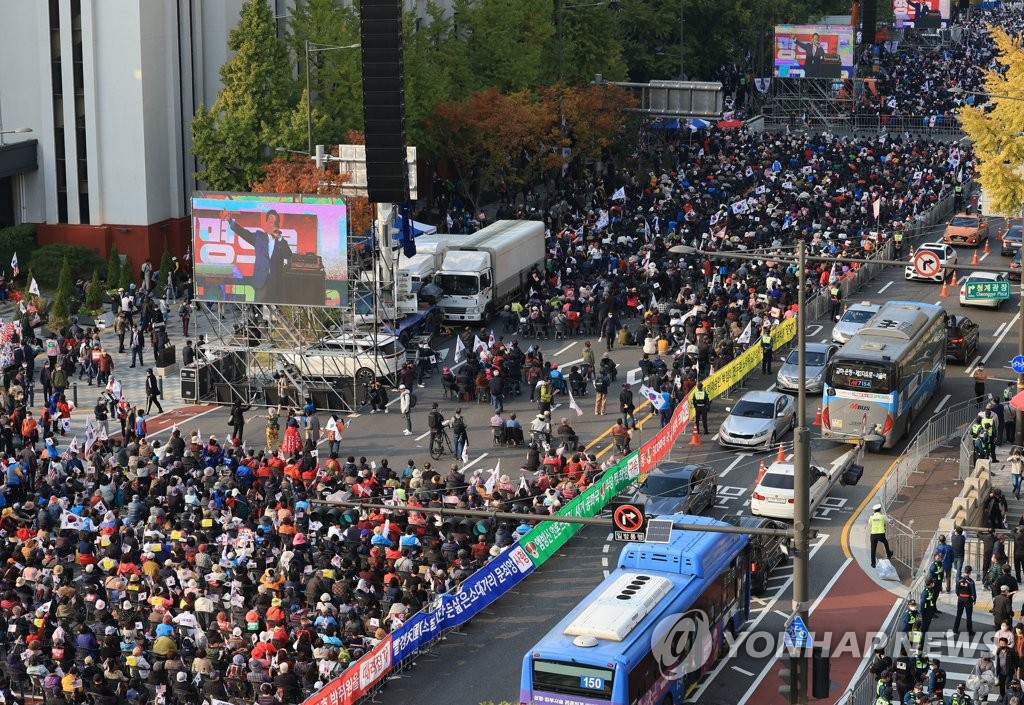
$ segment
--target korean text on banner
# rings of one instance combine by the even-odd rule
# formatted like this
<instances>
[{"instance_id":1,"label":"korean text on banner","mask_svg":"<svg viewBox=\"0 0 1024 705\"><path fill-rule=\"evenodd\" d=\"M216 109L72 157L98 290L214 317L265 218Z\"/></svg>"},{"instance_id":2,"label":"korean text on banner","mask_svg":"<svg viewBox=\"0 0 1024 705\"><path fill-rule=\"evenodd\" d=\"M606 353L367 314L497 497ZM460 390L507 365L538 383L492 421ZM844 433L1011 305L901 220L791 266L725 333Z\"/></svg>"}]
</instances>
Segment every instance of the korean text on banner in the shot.
<instances>
[{"instance_id":1,"label":"korean text on banner","mask_svg":"<svg viewBox=\"0 0 1024 705\"><path fill-rule=\"evenodd\" d=\"M413 653L416 649L438 637L445 630L456 627L468 621L500 597L534 570L534 565L521 546L514 545L467 579L456 594L443 594L427 609L418 613L392 633L393 663L399 663Z\"/></svg>"},{"instance_id":2,"label":"korean text on banner","mask_svg":"<svg viewBox=\"0 0 1024 705\"><path fill-rule=\"evenodd\" d=\"M392 638L390 634L370 651L322 689L305 701L303 705L352 705L364 695L392 669Z\"/></svg>"}]
</instances>

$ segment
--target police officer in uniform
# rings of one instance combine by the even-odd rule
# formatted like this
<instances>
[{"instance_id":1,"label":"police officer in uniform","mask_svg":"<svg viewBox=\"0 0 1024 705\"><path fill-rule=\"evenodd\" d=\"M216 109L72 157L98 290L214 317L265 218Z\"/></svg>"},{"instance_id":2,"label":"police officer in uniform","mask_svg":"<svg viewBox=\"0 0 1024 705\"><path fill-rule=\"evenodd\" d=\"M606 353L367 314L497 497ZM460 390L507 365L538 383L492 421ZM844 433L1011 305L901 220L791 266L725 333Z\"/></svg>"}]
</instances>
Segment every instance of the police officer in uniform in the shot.
<instances>
[{"instance_id":1,"label":"police officer in uniform","mask_svg":"<svg viewBox=\"0 0 1024 705\"><path fill-rule=\"evenodd\" d=\"M873 508L873 512L869 519L869 524L871 555L871 566L875 568L877 547L880 543L886 549L887 558L892 559L893 553L886 538L886 519L883 513L881 504L876 504Z\"/></svg>"},{"instance_id":2,"label":"police officer in uniform","mask_svg":"<svg viewBox=\"0 0 1024 705\"><path fill-rule=\"evenodd\" d=\"M950 705L973 705L973 701L969 695L966 692L964 682L957 685L956 690L951 697Z\"/></svg>"},{"instance_id":3,"label":"police officer in uniform","mask_svg":"<svg viewBox=\"0 0 1024 705\"><path fill-rule=\"evenodd\" d=\"M975 581L971 577L972 570L971 566L964 566L961 576L957 583L957 610L953 628L955 637L959 635L961 618L965 613L968 633L972 639L974 634L973 623L973 608L977 598Z\"/></svg>"},{"instance_id":4,"label":"police officer in uniform","mask_svg":"<svg viewBox=\"0 0 1024 705\"><path fill-rule=\"evenodd\" d=\"M1015 387L1013 382L1008 382L1002 393L1003 403L1007 413L1004 413L1003 436L1004 443L1014 443L1016 428L1016 410L1010 407L1009 403L1015 393Z\"/></svg>"},{"instance_id":5,"label":"police officer in uniform","mask_svg":"<svg viewBox=\"0 0 1024 705\"><path fill-rule=\"evenodd\" d=\"M896 258L902 257L903 243L905 235L902 224L898 225L893 237L894 245L894 254Z\"/></svg>"},{"instance_id":6,"label":"police officer in uniform","mask_svg":"<svg viewBox=\"0 0 1024 705\"><path fill-rule=\"evenodd\" d=\"M710 396L704 389L702 382L698 382L695 390L693 394L693 400L695 411L695 429L699 430L703 420L704 434L708 434L708 415L710 404Z\"/></svg>"},{"instance_id":7,"label":"police officer in uniform","mask_svg":"<svg viewBox=\"0 0 1024 705\"><path fill-rule=\"evenodd\" d=\"M831 283L829 292L831 304L831 313L832 317L838 320L841 313L842 301L841 294L841 290L837 283Z\"/></svg>"},{"instance_id":8,"label":"police officer in uniform","mask_svg":"<svg viewBox=\"0 0 1024 705\"><path fill-rule=\"evenodd\" d=\"M924 632L921 630L923 619L922 615L915 600L910 600L908 604L908 609L904 617L903 631L906 635L911 648L920 648L923 644ZM905 693L901 693L901 700Z\"/></svg>"},{"instance_id":9,"label":"police officer in uniform","mask_svg":"<svg viewBox=\"0 0 1024 705\"><path fill-rule=\"evenodd\" d=\"M938 612L937 608L938 588L933 579L929 578L921 593L921 614L920 631L925 635L929 630L931 621Z\"/></svg>"},{"instance_id":10,"label":"police officer in uniform","mask_svg":"<svg viewBox=\"0 0 1024 705\"><path fill-rule=\"evenodd\" d=\"M927 674L927 689L932 697L938 697L941 701L943 697L943 692L946 682L946 673L941 667L940 659L935 658L931 658L931 667Z\"/></svg>"},{"instance_id":11,"label":"police officer in uniform","mask_svg":"<svg viewBox=\"0 0 1024 705\"><path fill-rule=\"evenodd\" d=\"M904 701L908 693L912 691L917 681L917 674L913 658L909 656L906 651L903 651L901 656L894 662L894 681L900 701Z\"/></svg>"},{"instance_id":12,"label":"police officer in uniform","mask_svg":"<svg viewBox=\"0 0 1024 705\"><path fill-rule=\"evenodd\" d=\"M997 426L997 421L991 409L987 409L984 414L981 420L981 424L986 435L988 456L992 462L999 462L996 456L997 435L1000 431Z\"/></svg>"},{"instance_id":13,"label":"police officer in uniform","mask_svg":"<svg viewBox=\"0 0 1024 705\"><path fill-rule=\"evenodd\" d=\"M892 705L893 690L890 686L885 688L879 692L873 705Z\"/></svg>"},{"instance_id":14,"label":"police officer in uniform","mask_svg":"<svg viewBox=\"0 0 1024 705\"><path fill-rule=\"evenodd\" d=\"M762 359L761 370L762 374L771 375L771 369L773 346L773 338L768 327L764 327L759 343L762 349Z\"/></svg>"},{"instance_id":15,"label":"police officer in uniform","mask_svg":"<svg viewBox=\"0 0 1024 705\"><path fill-rule=\"evenodd\" d=\"M961 183L957 183L954 189L954 211L958 212L962 209L963 201L963 187Z\"/></svg>"}]
</instances>

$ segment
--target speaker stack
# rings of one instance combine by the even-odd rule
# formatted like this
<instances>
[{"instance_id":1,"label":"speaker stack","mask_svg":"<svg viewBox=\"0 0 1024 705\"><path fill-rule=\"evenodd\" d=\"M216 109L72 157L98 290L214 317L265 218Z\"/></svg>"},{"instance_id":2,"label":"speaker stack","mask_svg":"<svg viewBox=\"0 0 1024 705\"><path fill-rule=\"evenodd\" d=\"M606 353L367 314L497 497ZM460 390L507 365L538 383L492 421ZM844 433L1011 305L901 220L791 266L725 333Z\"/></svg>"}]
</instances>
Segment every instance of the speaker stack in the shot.
<instances>
[{"instance_id":1,"label":"speaker stack","mask_svg":"<svg viewBox=\"0 0 1024 705\"><path fill-rule=\"evenodd\" d=\"M409 199L408 169L406 162L406 134L405 130L402 13L401 0L361 0L361 39L366 163L368 198L373 203L403 203Z\"/></svg>"},{"instance_id":2,"label":"speaker stack","mask_svg":"<svg viewBox=\"0 0 1024 705\"><path fill-rule=\"evenodd\" d=\"M862 29L861 44L876 44L877 8L877 0L862 0L861 4L862 22Z\"/></svg>"}]
</instances>

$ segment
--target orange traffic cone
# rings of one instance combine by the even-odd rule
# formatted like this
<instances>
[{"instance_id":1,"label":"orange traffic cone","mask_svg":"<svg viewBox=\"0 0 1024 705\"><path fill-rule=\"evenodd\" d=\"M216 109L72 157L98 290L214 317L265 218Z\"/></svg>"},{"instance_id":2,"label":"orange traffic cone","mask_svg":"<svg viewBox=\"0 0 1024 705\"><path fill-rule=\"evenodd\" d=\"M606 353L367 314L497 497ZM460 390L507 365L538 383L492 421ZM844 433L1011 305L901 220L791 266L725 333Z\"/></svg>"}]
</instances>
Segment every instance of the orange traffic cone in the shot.
<instances>
[{"instance_id":1,"label":"orange traffic cone","mask_svg":"<svg viewBox=\"0 0 1024 705\"><path fill-rule=\"evenodd\" d=\"M817 405L816 414L815 418L812 424L812 426L820 427L822 424L822 409L820 404Z\"/></svg>"},{"instance_id":2,"label":"orange traffic cone","mask_svg":"<svg viewBox=\"0 0 1024 705\"><path fill-rule=\"evenodd\" d=\"M945 280L943 280L941 289L940 294L941 297L947 297L948 293L947 284Z\"/></svg>"},{"instance_id":3,"label":"orange traffic cone","mask_svg":"<svg viewBox=\"0 0 1024 705\"><path fill-rule=\"evenodd\" d=\"M782 444L780 444L778 450L776 460L778 462L785 462L785 452Z\"/></svg>"},{"instance_id":4,"label":"orange traffic cone","mask_svg":"<svg viewBox=\"0 0 1024 705\"><path fill-rule=\"evenodd\" d=\"M952 277L949 285L955 288L958 284L957 283L957 275L955 271L952 273Z\"/></svg>"},{"instance_id":5,"label":"orange traffic cone","mask_svg":"<svg viewBox=\"0 0 1024 705\"><path fill-rule=\"evenodd\" d=\"M756 480L754 485L760 484L761 481L766 472L766 467L763 458L760 462L760 464Z\"/></svg>"},{"instance_id":6,"label":"orange traffic cone","mask_svg":"<svg viewBox=\"0 0 1024 705\"><path fill-rule=\"evenodd\" d=\"M971 265L975 265L979 264L977 250L975 250L972 256Z\"/></svg>"},{"instance_id":7,"label":"orange traffic cone","mask_svg":"<svg viewBox=\"0 0 1024 705\"><path fill-rule=\"evenodd\" d=\"M692 432L691 441L690 439L689 445L693 446L700 445L701 443L696 423L695 422Z\"/></svg>"},{"instance_id":8,"label":"orange traffic cone","mask_svg":"<svg viewBox=\"0 0 1024 705\"><path fill-rule=\"evenodd\" d=\"M989 239L987 238L986 238L984 244L984 253L989 255L990 251Z\"/></svg>"}]
</instances>

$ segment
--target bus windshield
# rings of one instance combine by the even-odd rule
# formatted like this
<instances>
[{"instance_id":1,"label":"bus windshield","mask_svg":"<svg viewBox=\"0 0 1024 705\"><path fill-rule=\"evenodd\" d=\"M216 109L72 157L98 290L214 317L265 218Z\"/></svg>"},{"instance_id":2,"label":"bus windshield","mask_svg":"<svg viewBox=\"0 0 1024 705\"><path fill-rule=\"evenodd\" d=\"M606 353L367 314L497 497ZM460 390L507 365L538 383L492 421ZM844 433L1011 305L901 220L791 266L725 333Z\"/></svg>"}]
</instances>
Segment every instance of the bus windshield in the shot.
<instances>
[{"instance_id":1,"label":"bus windshield","mask_svg":"<svg viewBox=\"0 0 1024 705\"><path fill-rule=\"evenodd\" d=\"M434 279L434 284L440 287L445 294L457 296L470 296L478 294L480 290L478 277L473 275L437 274Z\"/></svg>"},{"instance_id":2,"label":"bus windshield","mask_svg":"<svg viewBox=\"0 0 1024 705\"><path fill-rule=\"evenodd\" d=\"M839 389L885 394L892 392L892 373L889 367L879 364L842 360L833 362L829 369L828 384Z\"/></svg>"},{"instance_id":3,"label":"bus windshield","mask_svg":"<svg viewBox=\"0 0 1024 705\"><path fill-rule=\"evenodd\" d=\"M533 663L533 687L535 691L556 693L565 695L582 696L592 699L607 701L611 701L614 671L580 664L558 662L536 659Z\"/></svg>"}]
</instances>

